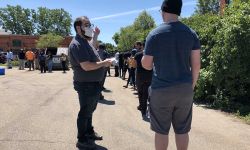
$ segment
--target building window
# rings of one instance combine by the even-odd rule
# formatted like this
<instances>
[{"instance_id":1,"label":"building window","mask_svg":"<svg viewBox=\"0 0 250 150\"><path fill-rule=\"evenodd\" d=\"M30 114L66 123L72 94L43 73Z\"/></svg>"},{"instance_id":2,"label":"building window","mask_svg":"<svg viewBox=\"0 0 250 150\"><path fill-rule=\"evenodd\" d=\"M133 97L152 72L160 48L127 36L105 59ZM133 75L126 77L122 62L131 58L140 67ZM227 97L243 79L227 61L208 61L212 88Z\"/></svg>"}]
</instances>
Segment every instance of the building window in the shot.
<instances>
[{"instance_id":1,"label":"building window","mask_svg":"<svg viewBox=\"0 0 250 150\"><path fill-rule=\"evenodd\" d=\"M16 39L12 41L13 48L14 47L21 47L22 43L22 42L23 41L19 40Z\"/></svg>"}]
</instances>

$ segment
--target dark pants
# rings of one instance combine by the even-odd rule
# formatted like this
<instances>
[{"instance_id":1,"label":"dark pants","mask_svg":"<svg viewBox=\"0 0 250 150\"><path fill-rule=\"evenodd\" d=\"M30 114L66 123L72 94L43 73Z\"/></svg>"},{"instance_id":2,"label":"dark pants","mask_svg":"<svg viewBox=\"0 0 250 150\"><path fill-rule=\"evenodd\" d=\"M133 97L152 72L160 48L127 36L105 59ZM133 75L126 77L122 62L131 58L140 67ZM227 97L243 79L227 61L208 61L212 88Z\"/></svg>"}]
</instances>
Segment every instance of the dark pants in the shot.
<instances>
[{"instance_id":1,"label":"dark pants","mask_svg":"<svg viewBox=\"0 0 250 150\"><path fill-rule=\"evenodd\" d=\"M44 73L42 72L46 73L46 65L45 61L41 61L39 62L40 68L41 73Z\"/></svg>"},{"instance_id":2,"label":"dark pants","mask_svg":"<svg viewBox=\"0 0 250 150\"><path fill-rule=\"evenodd\" d=\"M29 70L31 70L31 66L34 71L34 60L28 60Z\"/></svg>"},{"instance_id":3,"label":"dark pants","mask_svg":"<svg viewBox=\"0 0 250 150\"><path fill-rule=\"evenodd\" d=\"M109 67L106 67L105 70L104 76L102 82L101 80L101 84L102 88L101 86L102 90L104 87L104 85L106 78L108 70Z\"/></svg>"},{"instance_id":4,"label":"dark pants","mask_svg":"<svg viewBox=\"0 0 250 150\"><path fill-rule=\"evenodd\" d=\"M66 61L62 61L61 64L62 62L62 66L63 72L66 72Z\"/></svg>"},{"instance_id":5,"label":"dark pants","mask_svg":"<svg viewBox=\"0 0 250 150\"><path fill-rule=\"evenodd\" d=\"M88 135L92 134L94 131L92 124L92 117L97 105L97 103L100 97L101 88L101 84L98 82L76 82L75 80L74 84L74 88L78 93L79 100L80 106L80 110L78 114L77 123L78 133L77 137L79 141L84 141L88 140Z\"/></svg>"},{"instance_id":6,"label":"dark pants","mask_svg":"<svg viewBox=\"0 0 250 150\"><path fill-rule=\"evenodd\" d=\"M119 69L118 71L119 67L117 66L115 66L115 77L118 77L119 75Z\"/></svg>"},{"instance_id":7,"label":"dark pants","mask_svg":"<svg viewBox=\"0 0 250 150\"><path fill-rule=\"evenodd\" d=\"M125 79L127 70L128 70L128 66L126 65L124 65L122 71L122 78Z\"/></svg>"},{"instance_id":8,"label":"dark pants","mask_svg":"<svg viewBox=\"0 0 250 150\"><path fill-rule=\"evenodd\" d=\"M138 92L139 102L139 107L143 115L144 113L145 115L147 108L147 104L149 95L148 94L148 88L150 87L151 83L151 78L152 78L150 74L149 75L143 74L137 73L136 78L136 83Z\"/></svg>"},{"instance_id":9,"label":"dark pants","mask_svg":"<svg viewBox=\"0 0 250 150\"><path fill-rule=\"evenodd\" d=\"M132 83L135 88L135 68L130 68L129 71L129 77L127 81L127 87L129 83L132 78Z\"/></svg>"},{"instance_id":10,"label":"dark pants","mask_svg":"<svg viewBox=\"0 0 250 150\"><path fill-rule=\"evenodd\" d=\"M110 69L110 67L107 67L107 72L109 75L110 76L111 76Z\"/></svg>"},{"instance_id":11,"label":"dark pants","mask_svg":"<svg viewBox=\"0 0 250 150\"><path fill-rule=\"evenodd\" d=\"M122 77L123 75L123 64L119 64L119 70L118 68L119 72L119 77Z\"/></svg>"}]
</instances>

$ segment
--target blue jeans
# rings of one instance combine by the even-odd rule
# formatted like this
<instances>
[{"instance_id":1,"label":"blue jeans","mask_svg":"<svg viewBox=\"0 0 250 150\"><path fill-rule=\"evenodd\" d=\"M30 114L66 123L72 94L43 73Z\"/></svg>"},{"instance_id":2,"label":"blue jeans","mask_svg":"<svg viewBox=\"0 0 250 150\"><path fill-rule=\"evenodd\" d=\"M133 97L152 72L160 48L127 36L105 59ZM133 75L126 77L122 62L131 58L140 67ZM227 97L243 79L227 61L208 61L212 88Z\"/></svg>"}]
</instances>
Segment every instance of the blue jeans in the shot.
<instances>
[{"instance_id":1,"label":"blue jeans","mask_svg":"<svg viewBox=\"0 0 250 150\"><path fill-rule=\"evenodd\" d=\"M48 71L51 72L52 72L53 62L52 60L48 60Z\"/></svg>"},{"instance_id":2,"label":"blue jeans","mask_svg":"<svg viewBox=\"0 0 250 150\"><path fill-rule=\"evenodd\" d=\"M84 141L88 140L88 135L93 133L94 131L92 124L92 119L93 113L95 110L97 106L97 103L100 97L101 90L101 86L100 82L80 82L74 81L74 88L78 93L79 100L80 106L80 111L79 111L77 120L78 136L77 134L78 141Z\"/></svg>"}]
</instances>

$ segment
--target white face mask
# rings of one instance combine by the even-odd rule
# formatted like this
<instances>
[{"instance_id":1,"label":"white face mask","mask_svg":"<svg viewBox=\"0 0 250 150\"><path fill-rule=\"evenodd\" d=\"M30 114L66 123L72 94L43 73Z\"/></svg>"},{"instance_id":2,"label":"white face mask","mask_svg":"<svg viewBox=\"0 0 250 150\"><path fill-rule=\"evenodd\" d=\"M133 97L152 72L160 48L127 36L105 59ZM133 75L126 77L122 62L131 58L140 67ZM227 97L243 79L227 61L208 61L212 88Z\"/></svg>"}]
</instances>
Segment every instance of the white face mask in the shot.
<instances>
[{"instance_id":1,"label":"white face mask","mask_svg":"<svg viewBox=\"0 0 250 150\"><path fill-rule=\"evenodd\" d=\"M85 34L84 35L88 37L93 37L93 29L90 27L84 27L84 30Z\"/></svg>"}]
</instances>

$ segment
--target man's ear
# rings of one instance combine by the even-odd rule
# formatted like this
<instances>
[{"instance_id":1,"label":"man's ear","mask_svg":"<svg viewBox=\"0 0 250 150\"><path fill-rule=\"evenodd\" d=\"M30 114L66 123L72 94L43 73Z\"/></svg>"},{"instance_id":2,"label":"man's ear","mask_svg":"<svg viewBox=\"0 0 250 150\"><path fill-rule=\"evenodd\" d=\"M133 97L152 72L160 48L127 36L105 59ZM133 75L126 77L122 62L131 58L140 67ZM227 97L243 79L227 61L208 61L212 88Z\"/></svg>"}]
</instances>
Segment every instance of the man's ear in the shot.
<instances>
[{"instance_id":1,"label":"man's ear","mask_svg":"<svg viewBox=\"0 0 250 150\"><path fill-rule=\"evenodd\" d=\"M81 26L76 26L77 32L80 33L81 33Z\"/></svg>"}]
</instances>

